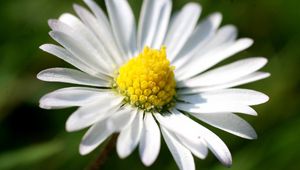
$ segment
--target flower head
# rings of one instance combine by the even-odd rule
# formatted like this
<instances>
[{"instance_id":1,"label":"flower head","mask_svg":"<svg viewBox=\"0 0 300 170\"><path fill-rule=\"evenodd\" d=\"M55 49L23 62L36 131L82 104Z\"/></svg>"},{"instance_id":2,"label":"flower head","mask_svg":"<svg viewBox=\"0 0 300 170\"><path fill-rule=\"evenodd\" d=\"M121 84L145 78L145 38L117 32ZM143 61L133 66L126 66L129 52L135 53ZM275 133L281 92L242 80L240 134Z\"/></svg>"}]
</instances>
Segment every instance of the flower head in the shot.
<instances>
[{"instance_id":1,"label":"flower head","mask_svg":"<svg viewBox=\"0 0 300 170\"><path fill-rule=\"evenodd\" d=\"M40 107L47 109L58 109L70 107L79 107L68 119L66 125L67 131L76 131L89 127L80 144L80 154L88 154L114 133L120 133L117 142L117 153L122 158L128 157L138 145L142 162L149 167L157 158L160 148L161 133L171 153L180 169L195 169L193 155L201 159L205 158L209 149L225 166L230 166L232 162L231 155L228 148L221 139L194 119L198 119L220 129L246 139L256 139L256 133L250 125L234 113L256 115L256 112L249 106L263 103L269 100L267 96L257 91L233 87L268 77L269 73L257 71L268 62L264 57L254 57L237 61L217 68L211 68L227 58L251 46L252 40L248 38L237 39L237 30L233 25L227 25L220 28L221 14L217 13L210 15L197 24L201 11L200 5L195 3L188 3L175 15L171 17L172 0L144 0L137 31L134 17L130 6L126 0L105 0L108 13L108 18L101 8L93 0L83 0L92 12L78 5L73 6L79 18L71 14L65 13L57 20L49 20L49 24L52 30L49 35L62 46L44 44L39 48L56 56L73 65L78 69L62 68L53 68L42 71L38 74L38 78L45 81L68 83L87 86L70 87L57 90L46 95L40 100Z\"/></svg>"},{"instance_id":2,"label":"flower head","mask_svg":"<svg viewBox=\"0 0 300 170\"><path fill-rule=\"evenodd\" d=\"M174 67L170 66L170 63L167 58L166 53L165 47L160 50L151 49L146 46L143 51L136 57L130 59L127 63L120 67L116 80L116 85L117 91L121 94L126 96L125 101L136 107L150 112L155 111L162 111L163 108L168 109L172 104L175 93L176 82L174 76Z\"/></svg>"}]
</instances>

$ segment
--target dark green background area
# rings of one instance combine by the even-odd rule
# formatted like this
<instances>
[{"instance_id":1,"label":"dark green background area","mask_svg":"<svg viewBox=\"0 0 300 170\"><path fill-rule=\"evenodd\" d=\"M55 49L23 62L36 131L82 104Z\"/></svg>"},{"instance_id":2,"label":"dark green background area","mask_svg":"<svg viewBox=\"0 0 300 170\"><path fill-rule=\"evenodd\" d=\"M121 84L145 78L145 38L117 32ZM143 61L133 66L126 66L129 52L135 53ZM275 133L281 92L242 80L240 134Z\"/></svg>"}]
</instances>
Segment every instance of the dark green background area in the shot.
<instances>
[{"instance_id":1,"label":"dark green background area","mask_svg":"<svg viewBox=\"0 0 300 170\"><path fill-rule=\"evenodd\" d=\"M0 16L1 20L0 29L0 169L28 169L32 170L39 169L83 169L89 165L101 150L101 146L87 156L79 156L78 147L85 130L73 133L67 133L64 128L66 119L75 108L62 110L43 110L38 107L38 100L44 94L60 87L67 86L62 84L41 82L36 79L36 75L40 70L51 67L70 66L57 58L41 51L37 48L44 43L53 42L48 35L47 19L56 18L63 12L69 12L74 13L72 9L72 3L84 4L78 0L0 0ZM231 150L233 158L232 170L300 170L300 164L300 39L300 0L199 0L203 8L202 18L212 12L219 11L223 14L223 24L233 24L238 27L240 37L250 37L255 40L255 44L247 50L226 61L231 61L250 56L264 56L269 59L269 63L263 70L273 74L270 78L243 86L249 88L261 91L269 95L271 100L267 103L254 108L260 113L257 117L243 116L246 120L250 122L257 131L259 139L251 141L239 138L208 126L212 130L222 138ZM119 159L114 149L105 165L105 169L153 169L177 169L176 164L163 141L162 146L158 160L149 168L143 166L136 151L128 158L123 160ZM208 169L219 170L228 169L221 165L210 152L206 160L195 159L197 169ZM141 0L129 0L137 16L139 12ZM174 0L173 10L178 10L188 1L184 0ZM103 0L97 0L103 8Z\"/></svg>"}]
</instances>

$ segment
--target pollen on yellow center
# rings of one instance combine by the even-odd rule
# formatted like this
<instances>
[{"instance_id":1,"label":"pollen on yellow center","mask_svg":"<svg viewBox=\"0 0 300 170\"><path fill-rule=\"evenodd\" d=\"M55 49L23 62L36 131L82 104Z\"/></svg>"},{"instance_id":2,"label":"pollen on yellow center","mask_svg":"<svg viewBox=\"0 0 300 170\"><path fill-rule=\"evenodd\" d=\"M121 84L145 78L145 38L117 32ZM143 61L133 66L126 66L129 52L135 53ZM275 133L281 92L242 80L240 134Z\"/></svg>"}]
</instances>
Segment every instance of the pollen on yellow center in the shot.
<instances>
[{"instance_id":1,"label":"pollen on yellow center","mask_svg":"<svg viewBox=\"0 0 300 170\"><path fill-rule=\"evenodd\" d=\"M152 49L148 47L145 47L142 52L135 57L131 59L118 70L118 74L116 80L116 88L122 95L126 96L125 100L129 103L135 106L149 111L152 110L161 110L165 107L168 107L172 104L176 91L175 92L176 82L174 76L174 67L170 65L170 63L166 55L166 48L162 47L160 50Z\"/></svg>"}]
</instances>

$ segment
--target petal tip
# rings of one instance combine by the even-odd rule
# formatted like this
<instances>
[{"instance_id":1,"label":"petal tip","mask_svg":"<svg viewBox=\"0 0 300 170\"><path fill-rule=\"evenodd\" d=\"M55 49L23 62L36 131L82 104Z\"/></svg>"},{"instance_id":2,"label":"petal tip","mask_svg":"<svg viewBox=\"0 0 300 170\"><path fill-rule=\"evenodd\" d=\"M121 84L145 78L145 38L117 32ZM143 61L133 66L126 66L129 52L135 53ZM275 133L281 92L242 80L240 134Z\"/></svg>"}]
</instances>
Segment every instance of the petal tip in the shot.
<instances>
[{"instance_id":1,"label":"petal tip","mask_svg":"<svg viewBox=\"0 0 300 170\"><path fill-rule=\"evenodd\" d=\"M94 2L93 0L83 0L85 3Z\"/></svg>"},{"instance_id":2,"label":"petal tip","mask_svg":"<svg viewBox=\"0 0 300 170\"><path fill-rule=\"evenodd\" d=\"M222 22L221 21L223 17L221 13L220 12L216 12L211 15L211 16L215 18L218 22Z\"/></svg>"},{"instance_id":3,"label":"petal tip","mask_svg":"<svg viewBox=\"0 0 300 170\"><path fill-rule=\"evenodd\" d=\"M264 63L267 64L268 63L268 59L264 57L261 57L261 61L262 59Z\"/></svg>"},{"instance_id":4,"label":"petal tip","mask_svg":"<svg viewBox=\"0 0 300 170\"><path fill-rule=\"evenodd\" d=\"M120 152L117 148L117 153L120 159L125 159L128 155L124 153L121 151Z\"/></svg>"},{"instance_id":5,"label":"petal tip","mask_svg":"<svg viewBox=\"0 0 300 170\"><path fill-rule=\"evenodd\" d=\"M73 3L73 8L78 14L79 12L77 11L80 11L84 8L82 6L76 3Z\"/></svg>"},{"instance_id":6,"label":"petal tip","mask_svg":"<svg viewBox=\"0 0 300 170\"><path fill-rule=\"evenodd\" d=\"M230 168L232 165L232 158L230 154L228 157L221 161L223 162L221 162L225 167Z\"/></svg>"},{"instance_id":7,"label":"petal tip","mask_svg":"<svg viewBox=\"0 0 300 170\"><path fill-rule=\"evenodd\" d=\"M39 46L39 50L40 49L44 51L48 51L46 50L48 49L50 44L43 44Z\"/></svg>"},{"instance_id":8,"label":"petal tip","mask_svg":"<svg viewBox=\"0 0 300 170\"><path fill-rule=\"evenodd\" d=\"M265 98L264 103L269 101L270 100L269 96L265 95Z\"/></svg>"},{"instance_id":9,"label":"petal tip","mask_svg":"<svg viewBox=\"0 0 300 170\"><path fill-rule=\"evenodd\" d=\"M245 46L251 46L254 42L254 40L250 38L242 38L241 41L243 41L245 44Z\"/></svg>"},{"instance_id":10,"label":"petal tip","mask_svg":"<svg viewBox=\"0 0 300 170\"><path fill-rule=\"evenodd\" d=\"M43 73L43 71L40 71L36 76L36 78L43 81L42 75Z\"/></svg>"},{"instance_id":11,"label":"petal tip","mask_svg":"<svg viewBox=\"0 0 300 170\"><path fill-rule=\"evenodd\" d=\"M155 162L153 161L149 161L151 160L141 158L142 163L147 167L149 167Z\"/></svg>"},{"instance_id":12,"label":"petal tip","mask_svg":"<svg viewBox=\"0 0 300 170\"><path fill-rule=\"evenodd\" d=\"M54 28L57 22L57 20L55 19L49 19L48 22L49 27L52 29L53 29L53 26Z\"/></svg>"},{"instance_id":13,"label":"petal tip","mask_svg":"<svg viewBox=\"0 0 300 170\"><path fill-rule=\"evenodd\" d=\"M199 3L195 2L188 2L185 6L187 7L194 8L198 10L198 9L201 10L201 5Z\"/></svg>"},{"instance_id":14,"label":"petal tip","mask_svg":"<svg viewBox=\"0 0 300 170\"><path fill-rule=\"evenodd\" d=\"M80 155L81 155L83 156L88 154L92 151L89 149L85 146L81 144L80 143L79 150Z\"/></svg>"},{"instance_id":15,"label":"petal tip","mask_svg":"<svg viewBox=\"0 0 300 170\"><path fill-rule=\"evenodd\" d=\"M128 157L130 155L125 151L120 149L120 146L119 148L117 144L116 151L117 149L117 153L120 159L124 159Z\"/></svg>"},{"instance_id":16,"label":"petal tip","mask_svg":"<svg viewBox=\"0 0 300 170\"><path fill-rule=\"evenodd\" d=\"M48 34L54 39L57 37L57 31L55 31L51 30L51 32L50 30Z\"/></svg>"},{"instance_id":17,"label":"petal tip","mask_svg":"<svg viewBox=\"0 0 300 170\"><path fill-rule=\"evenodd\" d=\"M249 134L250 135L245 136L245 139L254 140L256 140L258 136L257 135L256 131L253 129L252 128Z\"/></svg>"},{"instance_id":18,"label":"petal tip","mask_svg":"<svg viewBox=\"0 0 300 170\"><path fill-rule=\"evenodd\" d=\"M51 107L47 105L43 102L40 101L39 106L40 108L50 110L51 108Z\"/></svg>"},{"instance_id":19,"label":"petal tip","mask_svg":"<svg viewBox=\"0 0 300 170\"><path fill-rule=\"evenodd\" d=\"M69 118L66 122L65 126L65 130L68 132L73 132L74 130L72 127L70 122L71 122L70 118L72 117L69 117Z\"/></svg>"},{"instance_id":20,"label":"petal tip","mask_svg":"<svg viewBox=\"0 0 300 170\"><path fill-rule=\"evenodd\" d=\"M269 72L265 73L265 78L272 76L271 75L271 73L267 73Z\"/></svg>"}]
</instances>

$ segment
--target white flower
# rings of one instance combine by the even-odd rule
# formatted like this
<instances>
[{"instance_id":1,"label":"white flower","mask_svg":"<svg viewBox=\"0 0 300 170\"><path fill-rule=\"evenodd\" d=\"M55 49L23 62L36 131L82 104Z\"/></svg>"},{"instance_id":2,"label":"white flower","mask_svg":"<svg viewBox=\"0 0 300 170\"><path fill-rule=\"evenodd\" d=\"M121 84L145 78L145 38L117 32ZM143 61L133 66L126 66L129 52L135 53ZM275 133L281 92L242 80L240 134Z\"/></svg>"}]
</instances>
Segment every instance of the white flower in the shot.
<instances>
[{"instance_id":1,"label":"white flower","mask_svg":"<svg viewBox=\"0 0 300 170\"><path fill-rule=\"evenodd\" d=\"M70 132L90 127L84 136L80 145L80 153L84 155L89 153L115 132L120 132L117 142L117 153L122 158L128 157L139 144L140 157L145 166L150 166L156 159L159 153L161 140L160 131L171 153L180 169L195 169L193 155L201 159L207 157L208 149L225 165L229 167L232 163L231 154L222 140L212 132L192 119L198 119L208 124L243 138L254 139L258 136L249 124L234 113L253 115L257 114L250 106L266 102L269 98L260 92L233 87L269 77L269 73L259 71L268 61L262 57L254 57L241 60L215 68L211 68L216 64L245 49L252 45L253 41L248 38L237 39L237 29L232 25L220 26L222 15L216 12L197 24L201 11L201 5L194 3L188 3L177 13L171 17L172 0L144 0L142 7L137 32L135 19L127 0L105 0L109 19L93 0L84 0L92 12L78 5L73 6L79 18L71 14L65 13L57 20L50 20L49 24L52 30L49 35L61 45L45 44L39 48L58 57L79 69L59 68L53 68L42 71L38 74L38 78L44 81L70 83L90 87L73 87L60 89L44 96L40 101L40 107L47 109L57 109L77 106L78 108L67 120L66 129Z\"/></svg>"}]
</instances>

